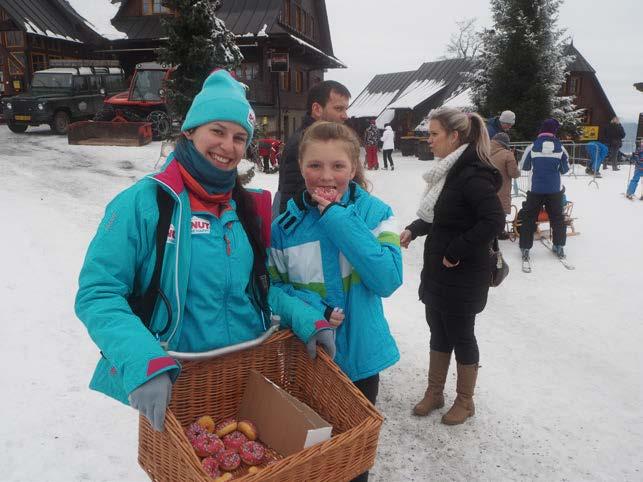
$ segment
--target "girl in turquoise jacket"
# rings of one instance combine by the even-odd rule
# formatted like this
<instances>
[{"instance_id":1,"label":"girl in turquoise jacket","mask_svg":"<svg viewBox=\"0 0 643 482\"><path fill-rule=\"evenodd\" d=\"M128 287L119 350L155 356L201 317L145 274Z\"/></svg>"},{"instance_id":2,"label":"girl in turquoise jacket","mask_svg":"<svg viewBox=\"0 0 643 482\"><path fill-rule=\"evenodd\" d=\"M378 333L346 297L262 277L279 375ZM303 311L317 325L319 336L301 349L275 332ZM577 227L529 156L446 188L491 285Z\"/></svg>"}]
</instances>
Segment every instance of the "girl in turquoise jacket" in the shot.
<instances>
[{"instance_id":1,"label":"girl in turquoise jacket","mask_svg":"<svg viewBox=\"0 0 643 482\"><path fill-rule=\"evenodd\" d=\"M300 145L299 160L307 190L289 201L286 211L272 223L269 270L275 284L317 309L325 311L327 319L332 319L333 312L343 311L345 318L336 331L336 362L354 383L375 403L380 371L398 362L399 353L384 316L381 298L390 296L402 283L402 263L397 225L391 208L365 190L365 182L359 156L359 142L351 129L341 124L328 122L317 122L307 129Z\"/></svg>"},{"instance_id":2,"label":"girl in turquoise jacket","mask_svg":"<svg viewBox=\"0 0 643 482\"><path fill-rule=\"evenodd\" d=\"M254 132L254 114L245 96L245 89L224 70L217 70L207 78L200 93L195 97L182 127L183 134L161 172L144 178L120 194L107 206L105 215L89 247L80 275L75 311L102 352L90 386L139 410L159 432L163 429L165 412L170 400L172 384L179 372L179 365L165 351L202 352L257 338L268 328L271 310L305 342L323 344L330 353L334 352L333 339L327 332L330 326L319 309L290 296L281 288L257 281L256 270L267 258L252 198L238 181L236 169ZM159 282L159 293L147 328L127 301L146 292L152 278L156 260L156 234L159 223L158 189L170 194L173 205Z\"/></svg>"}]
</instances>

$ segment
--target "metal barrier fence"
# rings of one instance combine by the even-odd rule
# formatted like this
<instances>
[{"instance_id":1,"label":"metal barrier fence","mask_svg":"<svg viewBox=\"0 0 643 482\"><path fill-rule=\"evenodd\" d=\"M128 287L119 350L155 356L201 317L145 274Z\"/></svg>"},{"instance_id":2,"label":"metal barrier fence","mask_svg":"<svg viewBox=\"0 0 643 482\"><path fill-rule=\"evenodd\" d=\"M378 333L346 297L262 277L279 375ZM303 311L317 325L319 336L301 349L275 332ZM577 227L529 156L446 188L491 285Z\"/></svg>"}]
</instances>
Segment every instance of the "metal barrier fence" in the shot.
<instances>
[{"instance_id":1,"label":"metal barrier fence","mask_svg":"<svg viewBox=\"0 0 643 482\"><path fill-rule=\"evenodd\" d=\"M570 171L564 176L571 176L575 178L583 176L593 179L589 182L595 183L595 176L585 173L585 167L591 162L591 158L587 150L586 143L579 143L572 141L563 141L562 143L569 155ZM512 197L525 197L531 185L531 179L532 171L521 171L521 176L513 181ZM531 142L511 142L510 147L514 152L516 160L520 163L524 152ZM631 153L635 151L637 146L643 139L638 139L635 141L624 141L620 151L626 153ZM630 159L628 155L619 156L619 163L625 162L629 163Z\"/></svg>"}]
</instances>

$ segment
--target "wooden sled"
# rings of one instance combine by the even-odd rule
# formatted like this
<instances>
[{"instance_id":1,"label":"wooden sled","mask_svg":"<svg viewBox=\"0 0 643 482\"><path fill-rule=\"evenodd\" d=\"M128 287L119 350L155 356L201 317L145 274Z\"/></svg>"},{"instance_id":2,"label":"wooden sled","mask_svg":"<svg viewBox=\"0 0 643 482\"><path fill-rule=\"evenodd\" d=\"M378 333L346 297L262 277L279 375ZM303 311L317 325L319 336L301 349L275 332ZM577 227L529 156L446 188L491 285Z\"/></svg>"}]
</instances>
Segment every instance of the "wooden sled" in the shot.
<instances>
[{"instance_id":1,"label":"wooden sled","mask_svg":"<svg viewBox=\"0 0 643 482\"><path fill-rule=\"evenodd\" d=\"M550 239L552 236L548 215L544 208L541 208L535 224L536 228L534 234L534 239L537 240L544 238ZM569 201L563 208L564 222L567 232L567 236L574 236L582 234L574 227L574 222L577 218L572 216L573 206L573 202ZM521 224L518 218L518 207L512 204L511 208L513 215L513 219L507 222L507 230L510 240L514 241L520 236L519 231Z\"/></svg>"}]
</instances>

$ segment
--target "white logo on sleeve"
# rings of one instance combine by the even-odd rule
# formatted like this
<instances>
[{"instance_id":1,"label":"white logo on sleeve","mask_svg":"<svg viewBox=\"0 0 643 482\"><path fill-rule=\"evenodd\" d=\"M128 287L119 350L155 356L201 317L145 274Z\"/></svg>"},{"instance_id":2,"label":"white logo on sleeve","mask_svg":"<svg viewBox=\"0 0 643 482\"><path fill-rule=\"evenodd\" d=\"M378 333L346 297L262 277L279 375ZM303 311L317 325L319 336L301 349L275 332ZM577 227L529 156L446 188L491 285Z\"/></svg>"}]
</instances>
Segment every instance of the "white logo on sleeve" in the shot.
<instances>
[{"instance_id":1,"label":"white logo on sleeve","mask_svg":"<svg viewBox=\"0 0 643 482\"><path fill-rule=\"evenodd\" d=\"M196 216L192 216L191 221L191 232L194 236L194 234L210 234L210 222L206 219L200 218Z\"/></svg>"}]
</instances>

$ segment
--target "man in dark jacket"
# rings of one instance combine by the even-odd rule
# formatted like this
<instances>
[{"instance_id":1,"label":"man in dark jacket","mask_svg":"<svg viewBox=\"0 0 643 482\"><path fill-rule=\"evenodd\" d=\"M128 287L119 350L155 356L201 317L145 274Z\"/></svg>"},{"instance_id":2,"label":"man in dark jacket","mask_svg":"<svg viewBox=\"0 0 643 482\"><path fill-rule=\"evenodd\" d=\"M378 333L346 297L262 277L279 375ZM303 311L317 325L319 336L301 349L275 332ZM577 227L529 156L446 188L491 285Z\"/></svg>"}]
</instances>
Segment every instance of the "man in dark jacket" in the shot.
<instances>
[{"instance_id":1,"label":"man in dark jacket","mask_svg":"<svg viewBox=\"0 0 643 482\"><path fill-rule=\"evenodd\" d=\"M348 119L347 111L351 95L347 88L339 82L328 80L315 85L309 92L307 102L307 112L302 124L287 141L280 164L278 189L273 204L273 218L280 214L285 210L288 200L304 189L305 184L299 168L298 156L299 146L303 133L310 125L319 120L343 123Z\"/></svg>"},{"instance_id":2,"label":"man in dark jacket","mask_svg":"<svg viewBox=\"0 0 643 482\"><path fill-rule=\"evenodd\" d=\"M487 123L487 130L491 140L497 133L507 132L514 126L516 119L514 112L508 110L501 112L500 116L489 119Z\"/></svg>"},{"instance_id":3,"label":"man in dark jacket","mask_svg":"<svg viewBox=\"0 0 643 482\"><path fill-rule=\"evenodd\" d=\"M605 129L604 137L609 149L608 155L604 163L603 169L607 167L606 163L607 161L611 162L612 168L614 171L618 171L618 156L620 149L622 146L622 139L626 136L624 129L619 120L615 115Z\"/></svg>"},{"instance_id":4,"label":"man in dark jacket","mask_svg":"<svg viewBox=\"0 0 643 482\"><path fill-rule=\"evenodd\" d=\"M563 248L566 243L566 228L564 223L563 204L564 191L561 182L561 175L569 171L568 154L556 134L561 125L554 119L546 119L543 124L541 131L536 140L526 149L520 162L522 170L532 170L531 188L527 194L527 198L523 206L521 216L522 222L519 245L523 256L523 260L529 260L529 251L532 247L536 220L543 204L548 215L553 234L553 250L561 258L565 257Z\"/></svg>"}]
</instances>

